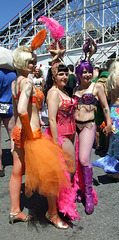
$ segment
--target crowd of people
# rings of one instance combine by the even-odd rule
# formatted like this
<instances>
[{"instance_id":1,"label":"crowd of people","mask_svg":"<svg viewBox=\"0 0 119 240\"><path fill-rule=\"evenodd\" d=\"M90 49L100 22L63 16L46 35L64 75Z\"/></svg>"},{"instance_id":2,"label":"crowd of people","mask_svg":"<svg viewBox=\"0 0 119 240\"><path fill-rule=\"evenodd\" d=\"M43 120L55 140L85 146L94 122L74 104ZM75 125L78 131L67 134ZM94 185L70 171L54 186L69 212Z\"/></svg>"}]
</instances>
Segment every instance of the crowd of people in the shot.
<instances>
[{"instance_id":1,"label":"crowd of people","mask_svg":"<svg viewBox=\"0 0 119 240\"><path fill-rule=\"evenodd\" d=\"M70 226L60 218L58 211L63 213L73 220L80 219L80 215L76 210L76 201L83 201L85 204L85 211L88 215L93 213L94 209L94 204L97 204L97 195L93 187L93 167L91 161L91 154L94 142L96 142L97 151L100 147L99 133L102 129L103 138L109 140L109 149L107 144L108 151L105 157L98 160L93 163L94 166L103 167L106 172L116 174L119 172L119 154L118 145L119 123L119 95L118 91L119 85L119 60L114 60L109 69L105 69L101 70L99 66L95 66L95 72L91 63L85 60L81 61L75 65L75 72L73 64L66 66L61 60L64 50L58 39L50 50L54 54L52 63L49 69L46 82L41 69L37 65L37 57L35 53L27 47L23 46L16 48L12 54L14 71L3 68L0 69L0 83L1 87L0 104L0 129L2 121L7 131L11 141L11 151L13 155L13 167L9 185L11 208L9 216L9 220L12 224L16 221L30 222L34 217L22 213L20 207L20 197L23 173L25 173L25 193L29 198L35 191L47 198L48 205L48 209L45 216L56 228L62 229L66 229ZM41 118L42 106L44 100L47 104L48 110L49 125L45 130L44 134L41 130L42 122ZM2 163L2 150L0 145L0 177L5 177L5 172ZM61 48L59 53L54 51L54 45Z\"/></svg>"}]
</instances>

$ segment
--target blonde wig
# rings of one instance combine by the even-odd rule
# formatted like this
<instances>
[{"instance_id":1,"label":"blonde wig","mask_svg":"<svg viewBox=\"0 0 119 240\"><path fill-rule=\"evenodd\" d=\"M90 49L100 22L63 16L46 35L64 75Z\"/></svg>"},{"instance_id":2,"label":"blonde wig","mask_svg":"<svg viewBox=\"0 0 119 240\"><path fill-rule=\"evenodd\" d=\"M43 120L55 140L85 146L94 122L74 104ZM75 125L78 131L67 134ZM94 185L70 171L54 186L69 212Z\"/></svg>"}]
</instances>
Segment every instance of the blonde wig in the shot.
<instances>
[{"instance_id":1,"label":"blonde wig","mask_svg":"<svg viewBox=\"0 0 119 240\"><path fill-rule=\"evenodd\" d=\"M13 52L13 61L14 67L18 70L26 70L28 69L28 65L29 61L34 61L32 60L37 59L36 55L33 53L32 52L28 47L22 46L23 47L16 48Z\"/></svg>"},{"instance_id":2,"label":"blonde wig","mask_svg":"<svg viewBox=\"0 0 119 240\"><path fill-rule=\"evenodd\" d=\"M119 78L119 59L118 59L114 61L110 66L108 73L109 73L106 84L108 92L110 92L116 88L116 80L118 76Z\"/></svg>"}]
</instances>

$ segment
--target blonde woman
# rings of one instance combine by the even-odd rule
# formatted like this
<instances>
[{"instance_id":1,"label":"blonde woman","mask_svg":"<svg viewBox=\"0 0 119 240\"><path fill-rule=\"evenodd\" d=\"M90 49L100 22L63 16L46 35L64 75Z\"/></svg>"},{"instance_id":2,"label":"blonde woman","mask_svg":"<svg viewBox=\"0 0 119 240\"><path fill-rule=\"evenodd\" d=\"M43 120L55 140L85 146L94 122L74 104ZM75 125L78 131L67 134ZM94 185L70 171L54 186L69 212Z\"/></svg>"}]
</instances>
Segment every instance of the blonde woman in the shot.
<instances>
[{"instance_id":1,"label":"blonde woman","mask_svg":"<svg viewBox=\"0 0 119 240\"><path fill-rule=\"evenodd\" d=\"M94 166L96 166L104 168L104 171L111 174L112 172L114 175L114 177L118 176L119 178L119 59L116 59L111 65L109 69L109 73L107 81L107 85L108 97L110 101L110 110L112 122L112 134L110 135L109 146L108 151L105 157L99 159L94 162L93 163Z\"/></svg>"},{"instance_id":2,"label":"blonde woman","mask_svg":"<svg viewBox=\"0 0 119 240\"><path fill-rule=\"evenodd\" d=\"M47 196L48 204L48 210L46 214L46 218L53 223L55 227L62 229L67 229L68 225L60 219L57 210L56 199L61 189L65 185L70 188L70 184L65 175L64 171L66 167L64 163L59 160L59 156L65 157L62 150L57 144L50 141L42 134L40 127L39 116L38 112L44 97L44 96L41 90L36 88L33 84L33 79L27 78L28 74L32 73L35 69L37 61L37 56L33 53L26 47L21 47L13 50L13 57L14 65L16 69L17 73L17 77L12 84L13 108L16 124L12 136L15 144L14 148L13 157L13 169L9 185L10 196L11 202L11 211L9 215L9 219L12 223L15 221L20 220L25 222L31 220L31 217L27 216L21 212L20 207L20 194L21 190L22 176L25 170L25 192L28 197L30 197L36 189L40 194Z\"/></svg>"}]
</instances>

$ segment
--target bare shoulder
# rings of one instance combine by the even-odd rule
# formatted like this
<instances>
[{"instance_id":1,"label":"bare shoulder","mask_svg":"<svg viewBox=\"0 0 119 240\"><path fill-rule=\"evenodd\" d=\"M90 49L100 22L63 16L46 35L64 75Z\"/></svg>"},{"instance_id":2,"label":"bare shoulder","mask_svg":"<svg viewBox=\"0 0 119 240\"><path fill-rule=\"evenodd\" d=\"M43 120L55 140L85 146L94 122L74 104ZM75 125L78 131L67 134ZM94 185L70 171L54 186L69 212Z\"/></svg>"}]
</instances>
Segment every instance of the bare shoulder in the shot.
<instances>
[{"instance_id":1,"label":"bare shoulder","mask_svg":"<svg viewBox=\"0 0 119 240\"><path fill-rule=\"evenodd\" d=\"M59 93L57 89L51 88L48 92L47 97L49 98L50 97L55 98L59 97Z\"/></svg>"},{"instance_id":2,"label":"bare shoulder","mask_svg":"<svg viewBox=\"0 0 119 240\"><path fill-rule=\"evenodd\" d=\"M95 88L99 89L103 89L103 85L102 84L97 82L98 83L93 83L95 84Z\"/></svg>"},{"instance_id":3,"label":"bare shoulder","mask_svg":"<svg viewBox=\"0 0 119 240\"><path fill-rule=\"evenodd\" d=\"M58 90L54 89L51 88L48 92L46 102L47 100L48 105L50 103L52 103L52 106L58 104L59 104L60 99L59 96Z\"/></svg>"},{"instance_id":4,"label":"bare shoulder","mask_svg":"<svg viewBox=\"0 0 119 240\"><path fill-rule=\"evenodd\" d=\"M93 83L95 84L94 88L94 92L95 90L97 94L98 93L101 92L99 93L104 92L104 88L102 84L100 83Z\"/></svg>"}]
</instances>

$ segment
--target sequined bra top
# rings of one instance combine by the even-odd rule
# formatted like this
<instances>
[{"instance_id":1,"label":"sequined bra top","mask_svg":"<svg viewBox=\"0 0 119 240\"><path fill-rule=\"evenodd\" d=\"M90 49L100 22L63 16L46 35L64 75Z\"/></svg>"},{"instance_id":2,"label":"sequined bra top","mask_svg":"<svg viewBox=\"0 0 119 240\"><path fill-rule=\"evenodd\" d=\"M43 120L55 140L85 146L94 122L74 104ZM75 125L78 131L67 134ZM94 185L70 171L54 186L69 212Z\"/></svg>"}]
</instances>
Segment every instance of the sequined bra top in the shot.
<instances>
[{"instance_id":1,"label":"sequined bra top","mask_svg":"<svg viewBox=\"0 0 119 240\"><path fill-rule=\"evenodd\" d=\"M99 102L96 98L92 93L86 93L81 96L83 97L79 97L75 95L73 95L74 100L78 101L77 102L77 104L79 104L83 105L81 104L86 105L92 105L96 106L100 103Z\"/></svg>"}]
</instances>

